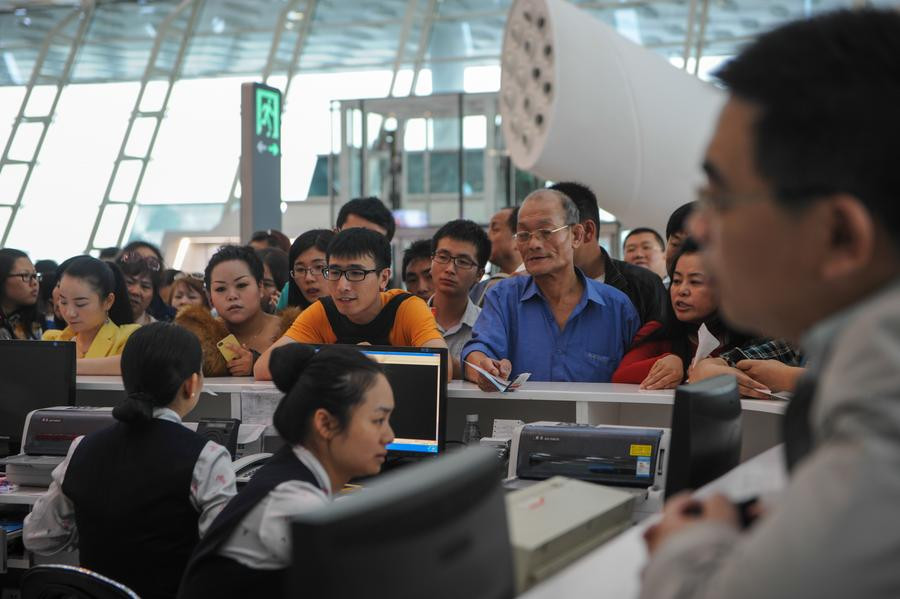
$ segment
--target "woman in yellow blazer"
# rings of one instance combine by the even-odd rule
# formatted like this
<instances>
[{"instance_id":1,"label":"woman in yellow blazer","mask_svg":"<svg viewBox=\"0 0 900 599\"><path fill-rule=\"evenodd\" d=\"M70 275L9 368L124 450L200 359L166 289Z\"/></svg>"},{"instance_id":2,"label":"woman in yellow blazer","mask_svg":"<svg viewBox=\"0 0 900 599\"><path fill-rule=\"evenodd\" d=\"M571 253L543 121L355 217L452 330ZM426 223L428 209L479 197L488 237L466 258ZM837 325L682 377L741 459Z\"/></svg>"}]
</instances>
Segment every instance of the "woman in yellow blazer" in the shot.
<instances>
[{"instance_id":1,"label":"woman in yellow blazer","mask_svg":"<svg viewBox=\"0 0 900 599\"><path fill-rule=\"evenodd\" d=\"M80 256L68 264L60 279L59 286L59 309L68 326L63 330L51 330L44 333L42 339L76 342L77 367L77 374L110 375L121 375L120 356L128 338L139 326L132 323L133 317L123 276L116 266L88 256Z\"/></svg>"}]
</instances>

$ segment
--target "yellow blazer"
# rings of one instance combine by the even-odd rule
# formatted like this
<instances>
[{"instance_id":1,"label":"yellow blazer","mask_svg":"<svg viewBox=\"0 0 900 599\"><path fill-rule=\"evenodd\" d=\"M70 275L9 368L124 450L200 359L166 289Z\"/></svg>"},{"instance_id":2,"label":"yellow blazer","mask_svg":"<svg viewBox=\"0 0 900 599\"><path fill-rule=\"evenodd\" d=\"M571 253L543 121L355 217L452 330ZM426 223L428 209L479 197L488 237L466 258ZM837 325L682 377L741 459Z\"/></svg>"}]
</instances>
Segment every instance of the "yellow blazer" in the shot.
<instances>
[{"instance_id":1,"label":"yellow blazer","mask_svg":"<svg viewBox=\"0 0 900 599\"><path fill-rule=\"evenodd\" d=\"M97 358L121 355L126 342L130 336L141 325L129 324L118 326L109 319L105 324L101 327L89 348L84 358ZM48 330L43 333L42 340L55 341L73 341L75 335L68 326L65 330Z\"/></svg>"}]
</instances>

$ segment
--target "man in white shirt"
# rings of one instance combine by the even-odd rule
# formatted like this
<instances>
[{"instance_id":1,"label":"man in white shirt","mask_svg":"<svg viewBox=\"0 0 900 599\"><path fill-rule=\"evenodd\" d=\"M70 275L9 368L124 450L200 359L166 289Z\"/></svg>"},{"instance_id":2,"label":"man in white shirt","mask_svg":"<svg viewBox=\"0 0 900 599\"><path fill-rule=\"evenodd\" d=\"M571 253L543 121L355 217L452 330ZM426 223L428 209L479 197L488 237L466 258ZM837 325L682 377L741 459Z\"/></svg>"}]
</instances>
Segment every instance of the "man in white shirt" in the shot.
<instances>
[{"instance_id":1,"label":"man in white shirt","mask_svg":"<svg viewBox=\"0 0 900 599\"><path fill-rule=\"evenodd\" d=\"M475 222L459 219L447 223L436 232L432 240L432 262L431 269L434 285L434 294L428 302L440 330L448 346L454 372L460 378L464 377L460 364L460 352L472 336L472 330L481 310L469 297L469 290L482 277L491 249L491 243L486 233Z\"/></svg>"}]
</instances>

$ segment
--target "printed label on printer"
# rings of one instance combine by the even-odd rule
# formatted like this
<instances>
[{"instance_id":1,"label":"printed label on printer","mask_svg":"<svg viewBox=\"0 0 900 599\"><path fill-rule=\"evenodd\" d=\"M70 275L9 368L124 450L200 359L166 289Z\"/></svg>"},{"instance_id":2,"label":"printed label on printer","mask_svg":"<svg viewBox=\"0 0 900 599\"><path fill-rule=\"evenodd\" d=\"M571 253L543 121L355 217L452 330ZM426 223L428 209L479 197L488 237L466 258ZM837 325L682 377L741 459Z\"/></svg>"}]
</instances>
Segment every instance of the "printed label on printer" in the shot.
<instances>
[{"instance_id":1,"label":"printed label on printer","mask_svg":"<svg viewBox=\"0 0 900 599\"><path fill-rule=\"evenodd\" d=\"M648 457L638 457L636 464L636 476L641 477L649 477L651 470L651 459Z\"/></svg>"},{"instance_id":2,"label":"printed label on printer","mask_svg":"<svg viewBox=\"0 0 900 599\"><path fill-rule=\"evenodd\" d=\"M633 457L636 456L641 456L648 457L652 456L652 446L643 444L630 444L630 450L629 455Z\"/></svg>"}]
</instances>

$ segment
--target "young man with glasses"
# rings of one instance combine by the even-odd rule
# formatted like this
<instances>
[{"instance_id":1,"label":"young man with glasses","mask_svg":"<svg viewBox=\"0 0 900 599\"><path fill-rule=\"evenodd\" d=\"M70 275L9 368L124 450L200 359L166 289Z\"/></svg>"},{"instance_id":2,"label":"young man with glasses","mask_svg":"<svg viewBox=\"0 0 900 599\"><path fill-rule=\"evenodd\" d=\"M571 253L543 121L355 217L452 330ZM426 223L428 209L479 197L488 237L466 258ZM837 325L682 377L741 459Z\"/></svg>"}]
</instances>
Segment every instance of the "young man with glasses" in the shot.
<instances>
[{"instance_id":1,"label":"young man with glasses","mask_svg":"<svg viewBox=\"0 0 900 599\"><path fill-rule=\"evenodd\" d=\"M469 291L482 276L491 251L491 243L483 229L472 221L459 219L447 223L438 230L431 241L433 252L431 262L431 273L434 286L434 294L428 301L437 322L439 329L448 345L454 373L461 379L460 355L464 346L471 338L473 328L481 310L469 297Z\"/></svg>"},{"instance_id":2,"label":"young man with glasses","mask_svg":"<svg viewBox=\"0 0 900 599\"><path fill-rule=\"evenodd\" d=\"M400 289L384 290L391 279L391 249L385 235L363 228L349 228L338 233L328 247L324 275L331 295L321 299L302 312L288 331L257 360L254 370L256 379L270 380L269 358L274 348L291 343L331 344L335 343L435 347L447 347L425 302L419 298Z\"/></svg>"},{"instance_id":3,"label":"young man with glasses","mask_svg":"<svg viewBox=\"0 0 900 599\"><path fill-rule=\"evenodd\" d=\"M744 531L735 505L723 495L677 496L666 503L662 519L645 533L651 560L643 572L643 597L657 599L834 599L852 597L883 599L900 597L898 505L900 501L900 174L895 162L900 150L900 15L894 9L839 11L791 23L763 35L715 74L731 94L721 112L703 164L709 184L687 230L700 244L717 283L723 316L746 330L800 341L810 365L787 406L783 427L788 481L776 500L756 509L757 521Z\"/></svg>"},{"instance_id":4,"label":"young man with glasses","mask_svg":"<svg viewBox=\"0 0 900 599\"><path fill-rule=\"evenodd\" d=\"M462 358L501 378L529 371L533 381L608 382L639 327L638 315L627 296L615 288L587 278L574 264L574 253L583 241L584 229L580 223L578 208L568 196L555 190L541 189L525 198L518 215L516 241L529 276L517 276L502 282L489 291L471 339L463 349ZM484 390L494 390L493 385L471 367L466 367L466 377L476 383Z\"/></svg>"}]
</instances>

